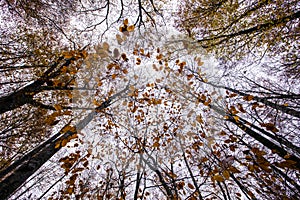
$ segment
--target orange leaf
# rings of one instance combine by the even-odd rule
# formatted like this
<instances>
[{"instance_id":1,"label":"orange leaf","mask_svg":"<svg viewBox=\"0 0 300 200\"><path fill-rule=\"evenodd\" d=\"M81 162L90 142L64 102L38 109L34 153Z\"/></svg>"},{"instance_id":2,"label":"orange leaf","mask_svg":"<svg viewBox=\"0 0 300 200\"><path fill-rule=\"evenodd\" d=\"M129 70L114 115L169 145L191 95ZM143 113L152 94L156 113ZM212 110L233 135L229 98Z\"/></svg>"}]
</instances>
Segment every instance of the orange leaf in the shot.
<instances>
[{"instance_id":1,"label":"orange leaf","mask_svg":"<svg viewBox=\"0 0 300 200\"><path fill-rule=\"evenodd\" d=\"M59 141L55 143L55 149L56 149L60 147L60 141Z\"/></svg>"},{"instance_id":2,"label":"orange leaf","mask_svg":"<svg viewBox=\"0 0 300 200\"><path fill-rule=\"evenodd\" d=\"M134 27L135 29L134 25L129 26L127 27L127 31L130 32L134 31Z\"/></svg>"},{"instance_id":3,"label":"orange leaf","mask_svg":"<svg viewBox=\"0 0 300 200\"><path fill-rule=\"evenodd\" d=\"M125 19L123 23L125 23L123 24L127 26L128 24L128 19Z\"/></svg>"},{"instance_id":4,"label":"orange leaf","mask_svg":"<svg viewBox=\"0 0 300 200\"><path fill-rule=\"evenodd\" d=\"M161 145L157 142L155 142L152 146L156 148L157 148Z\"/></svg>"},{"instance_id":5,"label":"orange leaf","mask_svg":"<svg viewBox=\"0 0 300 200\"><path fill-rule=\"evenodd\" d=\"M233 118L234 118L237 123L239 119L239 117L238 116L233 116Z\"/></svg>"},{"instance_id":6,"label":"orange leaf","mask_svg":"<svg viewBox=\"0 0 300 200\"><path fill-rule=\"evenodd\" d=\"M116 79L117 75L118 74L112 74L112 79Z\"/></svg>"}]
</instances>

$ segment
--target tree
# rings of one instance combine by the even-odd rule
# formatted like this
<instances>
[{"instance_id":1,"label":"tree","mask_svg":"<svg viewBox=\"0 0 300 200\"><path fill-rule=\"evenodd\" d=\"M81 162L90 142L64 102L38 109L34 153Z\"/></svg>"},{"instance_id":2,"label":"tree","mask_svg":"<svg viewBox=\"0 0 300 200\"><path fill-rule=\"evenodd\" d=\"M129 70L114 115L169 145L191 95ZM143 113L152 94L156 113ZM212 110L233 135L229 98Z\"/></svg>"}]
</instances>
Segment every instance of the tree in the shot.
<instances>
[{"instance_id":1,"label":"tree","mask_svg":"<svg viewBox=\"0 0 300 200\"><path fill-rule=\"evenodd\" d=\"M213 1L204 1L203 0L190 2L186 1L181 2L179 13L178 11L177 25L180 30L185 31L192 37L194 37L201 45L204 48L214 52L221 58L226 61L247 59L248 61L255 60L260 60L266 56L274 62L272 67L275 68L283 69L293 77L298 77L299 73L299 62L297 53L299 46L294 42L300 40L297 34L300 14L295 1L266 1L268 0L250 2L228 1L223 1L219 2Z\"/></svg>"},{"instance_id":2,"label":"tree","mask_svg":"<svg viewBox=\"0 0 300 200\"><path fill-rule=\"evenodd\" d=\"M1 95L1 101L9 105L1 108L1 115L8 123L3 123L3 135L12 139L10 148L24 155L15 157L9 154L0 172L0 193L3 198L96 199L183 199L277 199L299 199L299 180L300 155L297 143L297 124L299 120L298 101L299 95L288 87L286 82L275 85L270 78L267 85L264 79L252 80L246 76L241 80L230 78L216 82L205 74L205 61L201 60L199 53L204 51L190 47L185 41L177 41L173 36L174 48L163 42L165 33L157 26L158 35L153 28L145 29L135 19L125 19L116 26L116 30L109 30L110 36L93 46L55 51L44 59L42 70L36 75L32 69L31 81L15 90L7 87L8 94ZM92 13L100 11L106 14L94 28L100 26L102 19L108 20L110 6L115 6L114 2L95 2L95 9L87 10L83 1L80 10ZM37 135L43 133L43 127L49 132L42 136L43 142L37 141L30 145L22 131L37 131ZM145 4L138 2L139 13L144 12L147 17L146 5L155 10L151 0ZM27 145L26 151L20 148L21 141ZM28 66L35 66L35 62L27 59ZM24 71L19 73L21 77L28 77ZM3 138L3 146L9 141ZM7 74L6 78L15 77L11 74ZM44 114L41 118L34 112ZM286 119L292 123L284 123Z\"/></svg>"}]
</instances>

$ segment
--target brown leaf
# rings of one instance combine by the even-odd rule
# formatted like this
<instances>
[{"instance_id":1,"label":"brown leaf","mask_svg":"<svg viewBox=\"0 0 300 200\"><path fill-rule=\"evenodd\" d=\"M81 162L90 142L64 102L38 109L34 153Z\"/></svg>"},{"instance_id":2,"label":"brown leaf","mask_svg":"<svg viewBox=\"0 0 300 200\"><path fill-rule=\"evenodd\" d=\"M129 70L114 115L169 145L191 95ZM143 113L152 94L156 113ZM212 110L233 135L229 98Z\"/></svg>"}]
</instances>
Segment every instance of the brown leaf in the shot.
<instances>
[{"instance_id":1,"label":"brown leaf","mask_svg":"<svg viewBox=\"0 0 300 200\"><path fill-rule=\"evenodd\" d=\"M224 181L224 178L220 175L217 175L213 176L213 179L217 181L222 182Z\"/></svg>"},{"instance_id":2,"label":"brown leaf","mask_svg":"<svg viewBox=\"0 0 300 200\"><path fill-rule=\"evenodd\" d=\"M224 169L223 173L222 173L226 180L227 178L227 181L230 177L230 175L229 171L225 170Z\"/></svg>"},{"instance_id":3,"label":"brown leaf","mask_svg":"<svg viewBox=\"0 0 300 200\"><path fill-rule=\"evenodd\" d=\"M188 187L191 189L194 189L195 188L194 185L193 185L190 183L188 183Z\"/></svg>"}]
</instances>

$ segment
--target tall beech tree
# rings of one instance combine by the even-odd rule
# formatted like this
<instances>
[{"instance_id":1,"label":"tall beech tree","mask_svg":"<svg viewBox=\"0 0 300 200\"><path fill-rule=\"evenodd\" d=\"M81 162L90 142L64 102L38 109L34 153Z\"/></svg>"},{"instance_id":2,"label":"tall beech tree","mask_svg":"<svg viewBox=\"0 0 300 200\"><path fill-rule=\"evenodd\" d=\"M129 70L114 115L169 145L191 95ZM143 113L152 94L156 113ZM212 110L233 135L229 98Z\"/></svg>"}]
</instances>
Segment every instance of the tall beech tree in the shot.
<instances>
[{"instance_id":1,"label":"tall beech tree","mask_svg":"<svg viewBox=\"0 0 300 200\"><path fill-rule=\"evenodd\" d=\"M214 1L198 0L200 1L182 1L180 7L178 14L177 23L178 28L197 40L203 48L213 51L217 54L219 58L224 58L224 61L237 60L241 60L249 57L248 60L259 60L268 55L270 59L276 61L272 67L285 70L291 77L298 77L299 73L299 58L297 54L299 47L295 42L299 40L299 19L300 15L297 1L290 0L268 1L267 0L246 2L234 1L222 1L218 2Z\"/></svg>"},{"instance_id":2,"label":"tall beech tree","mask_svg":"<svg viewBox=\"0 0 300 200\"><path fill-rule=\"evenodd\" d=\"M271 13L263 14L262 10L274 11L272 2L267 1L255 2L245 6L245 2L227 2L195 1L190 10L186 10L184 18L195 8L208 14L205 19L210 23L215 35L207 35L201 39L200 34L208 25L198 26L197 16L190 22L182 20L185 24L178 24L183 28L189 25L187 31L201 41L188 43L182 40L185 36L168 37L163 28L151 26L160 15L153 1L136 1L131 8L126 1L81 1L68 11L80 13L82 29L66 32L67 27L57 22L55 33L45 31L46 40L41 40L43 35L34 30L49 17L47 13L27 14L25 19L42 19L32 22L24 34L16 35L6 32L6 37L12 39L3 47L2 72L5 80L2 85L3 93L0 97L1 132L0 139L2 159L0 173L0 196L5 199L211 199L299 199L300 187L299 177L300 155L298 142L299 122L299 93L286 82L280 82L275 88L276 77L253 80L246 74L240 81L233 75L220 80L209 77L216 74L216 69L204 58L205 50L194 48L196 43L205 48L218 47L227 56L236 51L237 57L247 55L253 46L260 50L260 46L252 42L263 30L273 34L280 27L289 27L292 34L298 19L297 9L291 7L294 2L276 2L281 9L290 11L282 14L276 13L270 22ZM238 49L231 49L234 39L244 36L245 29L249 31L249 45ZM91 41L84 40L91 32L103 39L94 45L83 46ZM22 14L29 12L28 7L9 1ZM37 11L52 4L36 1ZM279 47L265 38L262 42L272 49ZM135 10L134 16L123 19L130 10ZM225 20L226 16L237 11L234 19ZM286 40L297 41L297 36L289 37L285 35ZM217 13L221 16L209 19L209 15ZM182 9L186 9L190 2L184 2ZM264 14L255 20L252 16L258 16ZM249 24L241 25L249 19ZM100 36L95 33L101 29ZM111 35L105 37L104 31ZM241 23L240 27L233 23Z\"/></svg>"}]
</instances>

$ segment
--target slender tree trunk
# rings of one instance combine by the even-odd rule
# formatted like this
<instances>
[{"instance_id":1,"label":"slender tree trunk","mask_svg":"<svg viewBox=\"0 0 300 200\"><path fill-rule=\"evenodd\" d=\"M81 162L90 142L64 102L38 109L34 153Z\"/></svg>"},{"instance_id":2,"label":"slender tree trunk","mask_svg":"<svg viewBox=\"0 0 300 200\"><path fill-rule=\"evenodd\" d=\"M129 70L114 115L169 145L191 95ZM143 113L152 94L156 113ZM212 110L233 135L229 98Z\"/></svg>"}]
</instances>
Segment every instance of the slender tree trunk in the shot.
<instances>
[{"instance_id":1,"label":"slender tree trunk","mask_svg":"<svg viewBox=\"0 0 300 200\"><path fill-rule=\"evenodd\" d=\"M8 111L13 110L22 106L28 103L32 102L33 97L36 93L37 94L43 90L42 85L52 78L56 77L61 73L60 69L64 66L68 66L70 65L72 60L75 60L75 58L72 58L64 60L61 57L58 61L51 65L47 71L37 80L21 89L7 96L1 97L0 100L0 114L2 114Z\"/></svg>"},{"instance_id":2,"label":"slender tree trunk","mask_svg":"<svg viewBox=\"0 0 300 200\"><path fill-rule=\"evenodd\" d=\"M300 118L300 112L290 108L286 107L287 106L277 104L270 101L262 97L253 96L253 100L260 102L264 104L269 107L273 108L282 112L298 118ZM249 96L249 94L247 94L238 90L231 88L223 86L216 85L212 83L206 83L214 87L225 89L232 92L236 93L242 96Z\"/></svg>"},{"instance_id":3,"label":"slender tree trunk","mask_svg":"<svg viewBox=\"0 0 300 200\"><path fill-rule=\"evenodd\" d=\"M280 146L271 141L262 135L253 130L248 127L242 122L239 120L234 119L231 115L228 120L229 121L236 125L238 127L243 131L256 140L269 149L273 151L278 155L284 159L285 159L284 157L290 153L288 152ZM291 155L288 160L294 161L295 163L295 167L297 167L297 169L300 169L300 160L297 156L293 155Z\"/></svg>"},{"instance_id":4,"label":"slender tree trunk","mask_svg":"<svg viewBox=\"0 0 300 200\"><path fill-rule=\"evenodd\" d=\"M74 135L79 131L83 129L93 118L98 112L110 106L111 102L124 93L128 90L128 86L125 89L114 95L104 102L92 112L87 115L83 120L78 123L74 129L69 129L67 132L63 131L66 127L71 125L68 124L58 133L49 139L44 143L35 149L30 152L22 158L0 172L0 195L2 199L6 199L16 190L34 173L46 162L57 152L63 147L57 144L61 143L61 141L70 137Z\"/></svg>"}]
</instances>

